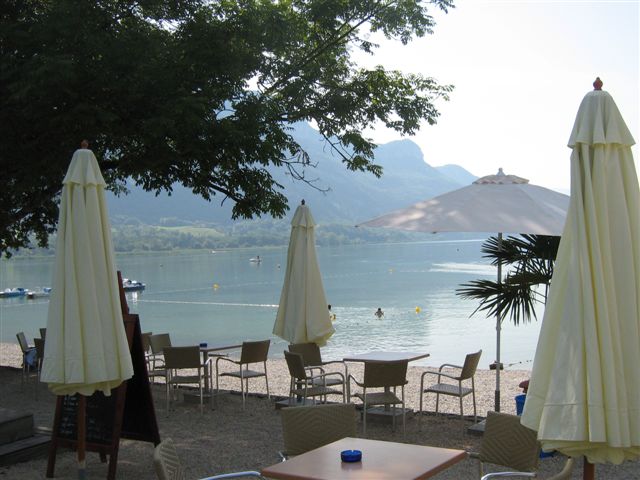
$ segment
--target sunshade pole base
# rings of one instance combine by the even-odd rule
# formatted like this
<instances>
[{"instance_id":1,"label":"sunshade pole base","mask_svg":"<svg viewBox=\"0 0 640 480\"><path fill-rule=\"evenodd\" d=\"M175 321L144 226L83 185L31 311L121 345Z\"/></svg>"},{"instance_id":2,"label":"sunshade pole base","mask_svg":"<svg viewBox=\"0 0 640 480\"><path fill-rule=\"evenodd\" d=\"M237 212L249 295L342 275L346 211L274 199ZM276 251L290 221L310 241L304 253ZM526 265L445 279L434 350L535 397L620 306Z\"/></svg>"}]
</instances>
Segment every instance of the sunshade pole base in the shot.
<instances>
[{"instance_id":1,"label":"sunshade pole base","mask_svg":"<svg viewBox=\"0 0 640 480\"><path fill-rule=\"evenodd\" d=\"M77 433L77 448L78 470L78 480L86 480L86 398L84 395L78 394Z\"/></svg>"},{"instance_id":2,"label":"sunshade pole base","mask_svg":"<svg viewBox=\"0 0 640 480\"><path fill-rule=\"evenodd\" d=\"M584 457L583 472L583 480L595 480L595 466L594 464L589 462L586 457Z\"/></svg>"}]
</instances>

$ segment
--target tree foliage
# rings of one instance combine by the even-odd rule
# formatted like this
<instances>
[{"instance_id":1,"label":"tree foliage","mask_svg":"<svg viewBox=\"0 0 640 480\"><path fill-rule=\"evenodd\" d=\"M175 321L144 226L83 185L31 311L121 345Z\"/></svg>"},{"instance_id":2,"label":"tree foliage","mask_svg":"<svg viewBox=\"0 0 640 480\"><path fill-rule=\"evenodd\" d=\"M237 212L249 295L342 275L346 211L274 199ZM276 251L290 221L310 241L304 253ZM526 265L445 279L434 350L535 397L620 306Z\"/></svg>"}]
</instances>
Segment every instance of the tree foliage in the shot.
<instances>
[{"instance_id":1,"label":"tree foliage","mask_svg":"<svg viewBox=\"0 0 640 480\"><path fill-rule=\"evenodd\" d=\"M381 175L381 168L373 163L375 145L361 133L377 121L406 135L415 133L423 120L432 125L438 116L434 101L446 97L452 87L439 85L434 79L378 68L365 69L355 64L354 51L374 52L377 46L368 39L372 31L407 44L414 37L431 33L435 24L430 10L452 8L453 0L172 0L7 0L0 11L0 163L5 181L0 193L0 253L28 245L33 234L43 246L57 223L57 205L66 168L81 139L88 139L112 191L124 191L124 180L131 179L151 192L169 191L178 182L205 198L233 201L233 218L249 218L266 214L281 218L289 208L281 185L274 181L267 167L286 168L293 177L305 181L305 169L314 163L288 132L291 122L311 121L348 169Z\"/></svg>"},{"instance_id":2,"label":"tree foliage","mask_svg":"<svg viewBox=\"0 0 640 480\"><path fill-rule=\"evenodd\" d=\"M474 313L478 311L486 311L488 316L499 315L502 322L508 315L516 325L523 321L527 322L536 317L535 304L544 302L552 276L560 240L559 236L523 235L519 237L509 237L500 242L497 237L490 237L483 245L482 250L485 258L490 258L493 265L502 264L507 270L506 278L501 282L486 280L476 280L460 286L456 293L462 297L480 300L480 304ZM536 291L540 286L544 286L544 295Z\"/></svg>"}]
</instances>

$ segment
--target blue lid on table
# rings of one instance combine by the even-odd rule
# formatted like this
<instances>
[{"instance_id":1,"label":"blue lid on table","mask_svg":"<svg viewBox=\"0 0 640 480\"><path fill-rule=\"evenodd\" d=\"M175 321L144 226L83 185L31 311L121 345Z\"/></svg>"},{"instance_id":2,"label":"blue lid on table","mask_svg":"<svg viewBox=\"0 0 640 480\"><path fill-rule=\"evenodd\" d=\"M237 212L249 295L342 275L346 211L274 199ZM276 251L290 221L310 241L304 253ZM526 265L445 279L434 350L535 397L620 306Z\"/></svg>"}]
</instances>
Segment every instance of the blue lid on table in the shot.
<instances>
[{"instance_id":1,"label":"blue lid on table","mask_svg":"<svg viewBox=\"0 0 640 480\"><path fill-rule=\"evenodd\" d=\"M362 457L362 452L359 450L345 450L341 452L341 458L343 462L357 462L361 461Z\"/></svg>"}]
</instances>

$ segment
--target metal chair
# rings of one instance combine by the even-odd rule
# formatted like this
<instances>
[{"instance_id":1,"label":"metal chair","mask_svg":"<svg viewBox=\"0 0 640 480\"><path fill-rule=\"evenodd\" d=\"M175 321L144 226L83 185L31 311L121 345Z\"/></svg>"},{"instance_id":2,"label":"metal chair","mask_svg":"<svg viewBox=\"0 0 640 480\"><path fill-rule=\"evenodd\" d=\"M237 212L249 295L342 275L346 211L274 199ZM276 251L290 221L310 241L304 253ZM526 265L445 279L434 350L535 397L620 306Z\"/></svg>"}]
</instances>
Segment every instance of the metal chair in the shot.
<instances>
[{"instance_id":1,"label":"metal chair","mask_svg":"<svg viewBox=\"0 0 640 480\"><path fill-rule=\"evenodd\" d=\"M404 386L408 383L406 376L408 361L403 359L402 361L387 361L383 362L375 361L366 361L364 367L364 376L362 382L358 382L355 377L350 374L347 381L348 395L348 402L350 402L351 395L350 390L351 380L363 389L361 393L360 392L353 394L363 402L363 435L366 435L366 425L367 411L370 406L381 405L392 407L392 416L393 428L395 431L395 411L396 405L400 404L402 409L403 431L403 436L406 430L405 405ZM367 390L373 388L384 388L384 392L368 392ZM397 397L396 392L396 387L401 387L401 398Z\"/></svg>"},{"instance_id":2,"label":"metal chair","mask_svg":"<svg viewBox=\"0 0 640 480\"><path fill-rule=\"evenodd\" d=\"M44 351L45 343L44 339L40 338L34 338L34 342L36 351L36 371L35 396L36 400L38 397L38 390L40 379L42 364L44 357Z\"/></svg>"},{"instance_id":3,"label":"metal chair","mask_svg":"<svg viewBox=\"0 0 640 480\"><path fill-rule=\"evenodd\" d=\"M502 477L515 477L536 478L540 450L536 432L522 425L518 416L496 412L488 411L484 432L479 452L470 452L470 456L479 460L479 475L483 480ZM560 473L548 480L561 480L570 478L574 460L570 458ZM484 463L489 463L506 467L518 471L499 472L484 474Z\"/></svg>"},{"instance_id":4,"label":"metal chair","mask_svg":"<svg viewBox=\"0 0 640 480\"><path fill-rule=\"evenodd\" d=\"M39 328L40 336L41 339L44 340L46 339L46 328Z\"/></svg>"},{"instance_id":5,"label":"metal chair","mask_svg":"<svg viewBox=\"0 0 640 480\"><path fill-rule=\"evenodd\" d=\"M298 353L302 355L305 368L311 369L311 375L316 368L321 373L325 373L324 367L331 364L340 364L345 370L342 380L338 378L329 378L317 379L316 381L325 386L344 384L344 379L347 375L346 364L342 361L323 361L321 357L321 352L319 347L316 343L310 342L306 343L290 344L289 351L293 353Z\"/></svg>"},{"instance_id":6,"label":"metal chair","mask_svg":"<svg viewBox=\"0 0 640 480\"><path fill-rule=\"evenodd\" d=\"M326 400L327 395L336 394L342 395L343 404L345 400L345 384L344 375L340 372L319 373L318 375L311 375L312 367L305 367L302 354L285 351L284 354L291 377L289 393L289 403L294 404L296 395L303 398L303 404L306 404L307 398L322 397ZM343 385L341 390L329 387L329 381L331 376L339 377L337 382L332 385Z\"/></svg>"},{"instance_id":7,"label":"metal chair","mask_svg":"<svg viewBox=\"0 0 640 480\"><path fill-rule=\"evenodd\" d=\"M169 411L173 395L172 390L177 391L179 385L192 384L198 385L200 397L200 410L203 414L203 406L205 383L205 376L209 374L210 370L211 359L207 359L203 364L201 361L200 351L198 346L172 347L168 346L163 349L166 374L165 378L166 384L166 391L167 411ZM189 372L180 374L179 370L196 370L196 375Z\"/></svg>"},{"instance_id":8,"label":"metal chair","mask_svg":"<svg viewBox=\"0 0 640 480\"><path fill-rule=\"evenodd\" d=\"M240 360L235 360L222 356L216 357L216 395L219 394L219 376L228 376L240 379L243 409L245 408L246 398L246 394L248 394L248 381L252 378L264 377L266 383L267 397L270 398L266 363L270 344L270 340L259 341L243 342L240 356ZM227 372L219 372L219 361L226 361L238 366L240 370ZM264 371L249 370L248 366L256 363L262 363Z\"/></svg>"},{"instance_id":9,"label":"metal chair","mask_svg":"<svg viewBox=\"0 0 640 480\"><path fill-rule=\"evenodd\" d=\"M283 433L284 451L279 453L284 461L291 456L298 455L341 439L347 437L356 437L356 413L355 404L333 404L313 405L297 407L288 407L281 410L281 416Z\"/></svg>"},{"instance_id":10,"label":"metal chair","mask_svg":"<svg viewBox=\"0 0 640 480\"><path fill-rule=\"evenodd\" d=\"M423 393L436 393L436 413L439 413L439 398L441 394L458 397L460 402L460 415L462 420L464 420L463 409L463 398L467 395L472 394L473 399L474 417L474 422L477 422L474 376L483 350L478 351L478 352L466 355L465 361L463 366L448 364L442 364L439 368L437 372L431 371L424 372L421 377L419 408L421 417L423 410ZM424 389L424 380L426 375L437 375L437 383ZM442 371L446 368L455 369L459 369L459 375L450 374ZM441 382L442 377L448 378L456 381L457 384ZM471 387L464 387L461 383L467 380L471 380Z\"/></svg>"},{"instance_id":11,"label":"metal chair","mask_svg":"<svg viewBox=\"0 0 640 480\"><path fill-rule=\"evenodd\" d=\"M175 449L174 443L171 438L166 438L155 447L153 458L155 472L159 480L186 480L186 474ZM212 480L247 477L254 477L263 478L258 471L247 471L210 476L200 480Z\"/></svg>"}]
</instances>

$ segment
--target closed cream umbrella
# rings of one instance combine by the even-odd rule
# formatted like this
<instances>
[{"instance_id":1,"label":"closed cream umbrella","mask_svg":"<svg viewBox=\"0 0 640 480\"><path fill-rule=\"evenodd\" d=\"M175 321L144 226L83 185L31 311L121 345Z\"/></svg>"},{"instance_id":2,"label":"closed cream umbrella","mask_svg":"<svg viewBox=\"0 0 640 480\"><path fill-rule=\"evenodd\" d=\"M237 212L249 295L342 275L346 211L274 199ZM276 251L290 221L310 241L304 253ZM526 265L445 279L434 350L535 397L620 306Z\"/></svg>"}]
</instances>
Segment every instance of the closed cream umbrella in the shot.
<instances>
[{"instance_id":1,"label":"closed cream umbrella","mask_svg":"<svg viewBox=\"0 0 640 480\"><path fill-rule=\"evenodd\" d=\"M357 226L393 228L403 230L425 232L498 232L498 238L501 242L503 232L557 236L561 234L569 202L569 196L540 186L530 184L528 180L515 175L507 175L500 168L497 174L479 178L470 185L415 204L407 208L394 211L363 223ZM501 365L501 322L499 314L496 319L496 365ZM500 368L496 368L495 410L500 411ZM497 274L498 282L502 279L501 265L499 262Z\"/></svg>"},{"instance_id":2,"label":"closed cream umbrella","mask_svg":"<svg viewBox=\"0 0 640 480\"><path fill-rule=\"evenodd\" d=\"M598 78L594 84L596 89L585 96L580 106L570 138L571 158L571 201L557 257L521 423L537 431L544 450L554 449L571 456L584 455L590 463L618 463L640 457L640 191L631 149L634 141L612 97L601 89L602 83ZM583 478L593 478L594 471L588 464Z\"/></svg>"},{"instance_id":3,"label":"closed cream umbrella","mask_svg":"<svg viewBox=\"0 0 640 480\"><path fill-rule=\"evenodd\" d=\"M316 252L315 239L315 222L308 207L303 200L301 205L297 207L291 222L292 227L287 255L287 266L276 319L274 326L273 333L291 343L301 343L312 342L322 346L335 331L331 321Z\"/></svg>"},{"instance_id":4,"label":"closed cream umbrella","mask_svg":"<svg viewBox=\"0 0 640 480\"><path fill-rule=\"evenodd\" d=\"M55 395L80 394L80 410L84 401L83 396L89 396L98 390L109 396L111 390L133 375L132 362L123 322L109 221L104 192L105 183L93 152L84 147L75 151L63 183L56 248L56 255L47 322L47 334L41 378ZM84 431L79 431L79 459L83 470L84 454L81 449ZM79 426L84 421L79 412Z\"/></svg>"}]
</instances>

